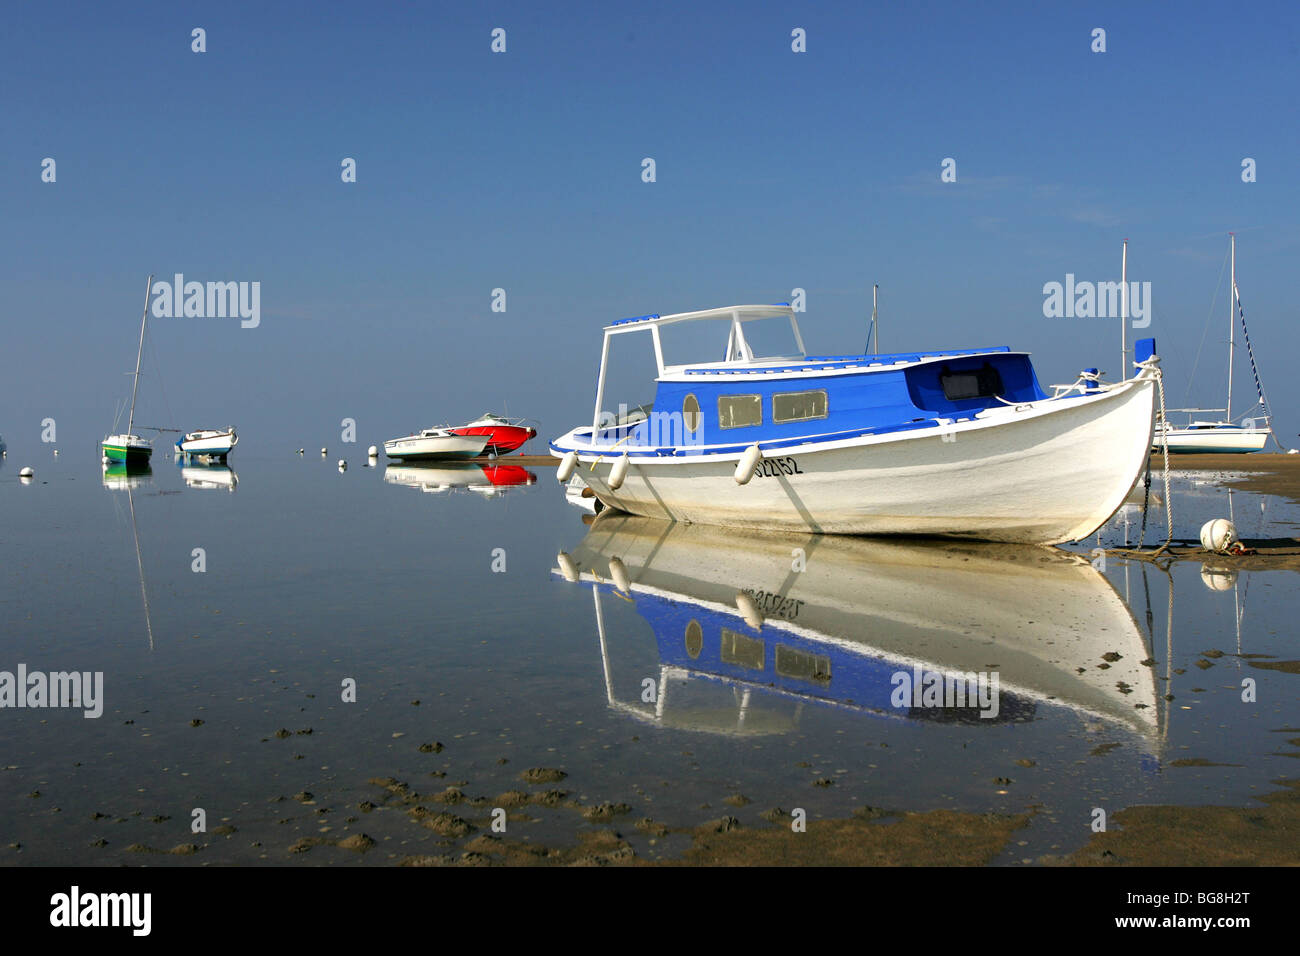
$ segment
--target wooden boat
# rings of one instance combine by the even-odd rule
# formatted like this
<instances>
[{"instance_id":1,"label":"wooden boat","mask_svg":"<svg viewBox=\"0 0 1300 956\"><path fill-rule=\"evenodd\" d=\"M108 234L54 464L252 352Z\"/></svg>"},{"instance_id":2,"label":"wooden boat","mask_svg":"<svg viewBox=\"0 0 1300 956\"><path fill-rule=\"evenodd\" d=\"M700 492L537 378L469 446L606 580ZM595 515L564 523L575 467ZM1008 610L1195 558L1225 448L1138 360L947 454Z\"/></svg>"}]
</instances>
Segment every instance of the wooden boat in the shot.
<instances>
[{"instance_id":1,"label":"wooden boat","mask_svg":"<svg viewBox=\"0 0 1300 956\"><path fill-rule=\"evenodd\" d=\"M1106 522L1124 501L1147 460L1159 371L1153 338L1138 341L1136 377L1105 385L1091 369L1049 395L1040 387L1028 354L1001 347L872 355L808 356L790 305L753 305L621 320L606 327L593 421L550 442L561 483L577 473L604 505L637 515L737 528L858 534L940 535L1049 545L1084 538ZM612 340L637 332L650 336L658 371L654 402L647 416L619 416L605 409L605 378ZM673 365L665 361L664 335L682 323L713 326L723 361ZM773 327L786 330L784 346L759 348L772 340Z\"/></svg>"}]
</instances>

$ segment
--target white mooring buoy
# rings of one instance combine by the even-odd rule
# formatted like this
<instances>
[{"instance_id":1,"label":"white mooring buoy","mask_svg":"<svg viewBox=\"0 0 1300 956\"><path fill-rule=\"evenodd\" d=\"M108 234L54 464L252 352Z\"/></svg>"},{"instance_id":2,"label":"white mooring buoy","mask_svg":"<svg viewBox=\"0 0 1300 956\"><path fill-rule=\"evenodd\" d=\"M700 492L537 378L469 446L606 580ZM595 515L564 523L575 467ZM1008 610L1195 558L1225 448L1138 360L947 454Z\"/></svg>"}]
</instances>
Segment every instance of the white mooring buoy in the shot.
<instances>
[{"instance_id":1,"label":"white mooring buoy","mask_svg":"<svg viewBox=\"0 0 1300 956\"><path fill-rule=\"evenodd\" d=\"M30 478L34 477L34 470L29 466L22 468L19 473L19 477L24 478Z\"/></svg>"},{"instance_id":2,"label":"white mooring buoy","mask_svg":"<svg viewBox=\"0 0 1300 956\"><path fill-rule=\"evenodd\" d=\"M1238 572L1233 569L1214 568L1207 565L1203 565L1200 573L1203 583L1209 590L1219 592L1231 590L1238 579Z\"/></svg>"},{"instance_id":3,"label":"white mooring buoy","mask_svg":"<svg viewBox=\"0 0 1300 956\"><path fill-rule=\"evenodd\" d=\"M735 481L741 485L747 484L753 476L759 462L762 458L762 452L757 444L752 444L742 455L737 465L734 476Z\"/></svg>"},{"instance_id":4,"label":"white mooring buoy","mask_svg":"<svg viewBox=\"0 0 1300 956\"><path fill-rule=\"evenodd\" d=\"M623 484L627 475L630 463L629 456L625 453L613 464L607 483L610 490L618 490Z\"/></svg>"},{"instance_id":5,"label":"white mooring buoy","mask_svg":"<svg viewBox=\"0 0 1300 956\"><path fill-rule=\"evenodd\" d=\"M345 471L347 468L347 460L340 459L338 462L338 469L341 471Z\"/></svg>"},{"instance_id":6,"label":"white mooring buoy","mask_svg":"<svg viewBox=\"0 0 1300 956\"><path fill-rule=\"evenodd\" d=\"M324 457L327 455L327 448L323 447L321 449L321 456Z\"/></svg>"},{"instance_id":7,"label":"white mooring buoy","mask_svg":"<svg viewBox=\"0 0 1300 956\"><path fill-rule=\"evenodd\" d=\"M557 478L560 483L565 483L570 479L576 468L578 461L578 457L576 452L570 451L563 456L556 472Z\"/></svg>"},{"instance_id":8,"label":"white mooring buoy","mask_svg":"<svg viewBox=\"0 0 1300 956\"><path fill-rule=\"evenodd\" d=\"M1200 541L1204 549L1218 553L1227 553L1236 542L1235 528L1231 521L1221 518L1217 518L1205 523L1202 527L1200 533Z\"/></svg>"},{"instance_id":9,"label":"white mooring buoy","mask_svg":"<svg viewBox=\"0 0 1300 956\"><path fill-rule=\"evenodd\" d=\"M376 458L378 455L378 451L377 446L371 445L368 449L368 458Z\"/></svg>"},{"instance_id":10,"label":"white mooring buoy","mask_svg":"<svg viewBox=\"0 0 1300 956\"><path fill-rule=\"evenodd\" d=\"M303 455L305 450L302 448L297 449L297 454L302 455Z\"/></svg>"}]
</instances>

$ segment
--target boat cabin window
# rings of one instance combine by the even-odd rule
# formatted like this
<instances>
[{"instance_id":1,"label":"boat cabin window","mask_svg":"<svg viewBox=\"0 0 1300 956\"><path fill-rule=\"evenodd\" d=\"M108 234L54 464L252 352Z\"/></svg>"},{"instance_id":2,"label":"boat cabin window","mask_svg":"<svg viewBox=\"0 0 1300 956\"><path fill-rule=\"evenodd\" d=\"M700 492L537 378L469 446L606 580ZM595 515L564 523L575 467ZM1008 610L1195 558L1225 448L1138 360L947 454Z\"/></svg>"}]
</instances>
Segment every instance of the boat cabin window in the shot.
<instances>
[{"instance_id":1,"label":"boat cabin window","mask_svg":"<svg viewBox=\"0 0 1300 956\"><path fill-rule=\"evenodd\" d=\"M1000 395L1004 390L1000 373L986 361L981 369L969 371L953 372L946 370L939 375L945 398L951 401L957 401L969 399L994 397Z\"/></svg>"},{"instance_id":2,"label":"boat cabin window","mask_svg":"<svg viewBox=\"0 0 1300 956\"><path fill-rule=\"evenodd\" d=\"M778 675L795 679L829 685L831 678L831 662L828 656L814 654L778 643L775 648L775 669Z\"/></svg>"},{"instance_id":3,"label":"boat cabin window","mask_svg":"<svg viewBox=\"0 0 1300 956\"><path fill-rule=\"evenodd\" d=\"M685 429L689 434L698 431L701 419L701 413L698 400L694 394L687 394L683 401L683 424Z\"/></svg>"},{"instance_id":4,"label":"boat cabin window","mask_svg":"<svg viewBox=\"0 0 1300 956\"><path fill-rule=\"evenodd\" d=\"M828 397L825 389L792 393L781 393L773 395L773 422L778 423L794 422L815 419L826 418L828 413Z\"/></svg>"},{"instance_id":5,"label":"boat cabin window","mask_svg":"<svg viewBox=\"0 0 1300 956\"><path fill-rule=\"evenodd\" d=\"M720 428L725 429L762 425L762 400L760 395L752 395L737 395L719 396L718 401L718 418Z\"/></svg>"},{"instance_id":6,"label":"boat cabin window","mask_svg":"<svg viewBox=\"0 0 1300 956\"><path fill-rule=\"evenodd\" d=\"M693 618L688 624L685 631L685 648L688 655L691 659L698 659L702 651L703 641L703 632L700 623Z\"/></svg>"},{"instance_id":7,"label":"boat cabin window","mask_svg":"<svg viewBox=\"0 0 1300 956\"><path fill-rule=\"evenodd\" d=\"M722 627L721 634L721 647L720 656L723 663L736 665L749 670L763 670L765 666L765 642L761 639L751 638Z\"/></svg>"}]
</instances>

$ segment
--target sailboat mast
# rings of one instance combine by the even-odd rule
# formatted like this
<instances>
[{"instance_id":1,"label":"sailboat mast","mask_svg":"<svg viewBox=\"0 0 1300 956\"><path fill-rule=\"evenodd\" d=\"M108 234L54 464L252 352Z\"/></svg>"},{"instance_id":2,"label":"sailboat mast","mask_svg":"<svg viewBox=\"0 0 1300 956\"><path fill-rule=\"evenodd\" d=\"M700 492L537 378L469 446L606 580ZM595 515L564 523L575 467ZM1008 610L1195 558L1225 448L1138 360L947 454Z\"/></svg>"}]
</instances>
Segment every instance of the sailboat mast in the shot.
<instances>
[{"instance_id":1,"label":"sailboat mast","mask_svg":"<svg viewBox=\"0 0 1300 956\"><path fill-rule=\"evenodd\" d=\"M1127 343L1126 338L1128 318L1128 307L1129 289L1127 281L1127 237L1123 240L1122 263L1121 296L1121 354L1120 381L1127 380Z\"/></svg>"},{"instance_id":2,"label":"sailboat mast","mask_svg":"<svg viewBox=\"0 0 1300 956\"><path fill-rule=\"evenodd\" d=\"M148 310L149 294L152 284L153 275L149 274L146 284L146 291L144 309L142 316L142 320L136 368L134 374L132 399L127 431L128 435L133 433L133 425L134 411L137 395L144 336Z\"/></svg>"},{"instance_id":3,"label":"sailboat mast","mask_svg":"<svg viewBox=\"0 0 1300 956\"><path fill-rule=\"evenodd\" d=\"M1237 287L1235 277L1235 233L1229 233L1231 245L1231 275L1229 320L1228 375L1226 414L1226 421L1232 422L1231 407L1234 350L1235 344L1235 315L1237 295Z\"/></svg>"}]
</instances>

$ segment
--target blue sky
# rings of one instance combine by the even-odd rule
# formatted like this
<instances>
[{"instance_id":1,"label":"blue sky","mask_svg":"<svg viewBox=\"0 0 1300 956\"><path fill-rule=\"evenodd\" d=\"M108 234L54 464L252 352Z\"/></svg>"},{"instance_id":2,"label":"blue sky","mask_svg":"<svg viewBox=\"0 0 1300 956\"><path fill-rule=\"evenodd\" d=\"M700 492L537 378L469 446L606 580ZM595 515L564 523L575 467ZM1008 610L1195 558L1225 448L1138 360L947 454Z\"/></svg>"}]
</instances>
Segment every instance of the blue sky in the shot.
<instances>
[{"instance_id":1,"label":"blue sky","mask_svg":"<svg viewBox=\"0 0 1300 956\"><path fill-rule=\"evenodd\" d=\"M237 424L243 453L337 443L341 418L356 418L361 445L491 408L540 419L547 438L589 418L601 325L619 316L781 300L805 288L804 337L814 352L861 350L873 281L881 284L884 349L1005 345L1033 351L1043 383L1071 380L1083 365L1118 366L1118 320L1044 318L1044 282L1118 279L1121 239L1130 238L1130 279L1152 282L1153 325L1170 382L1169 404L1220 404L1225 377L1227 232L1238 232L1238 278L1260 364L1284 442L1298 432L1294 277L1300 248L1300 145L1295 106L1300 64L1300 10L1292 3L1079 4L853 3L282 4L84 3L11 4L0 37L0 298L4 305L0 429L12 449L38 445L41 419L56 418L60 445L93 449L129 390L145 275L261 283L262 325L243 330L236 319L154 319L137 420L188 428ZM357 183L340 182L342 158L356 158ZM957 182L939 182L943 158L957 160ZM1241 182L1242 158L1256 159L1258 182ZM807 53L791 52L793 28L807 30ZM657 182L641 182L642 158L655 158ZM1235 396L1251 393L1243 351ZM207 53L191 52L192 28L205 29ZM506 53L489 50L494 27L506 29ZM491 291L506 289L507 312L491 312ZM56 159L57 182L41 182L43 158ZM1106 29L1106 53L1090 51L1095 27Z\"/></svg>"}]
</instances>

